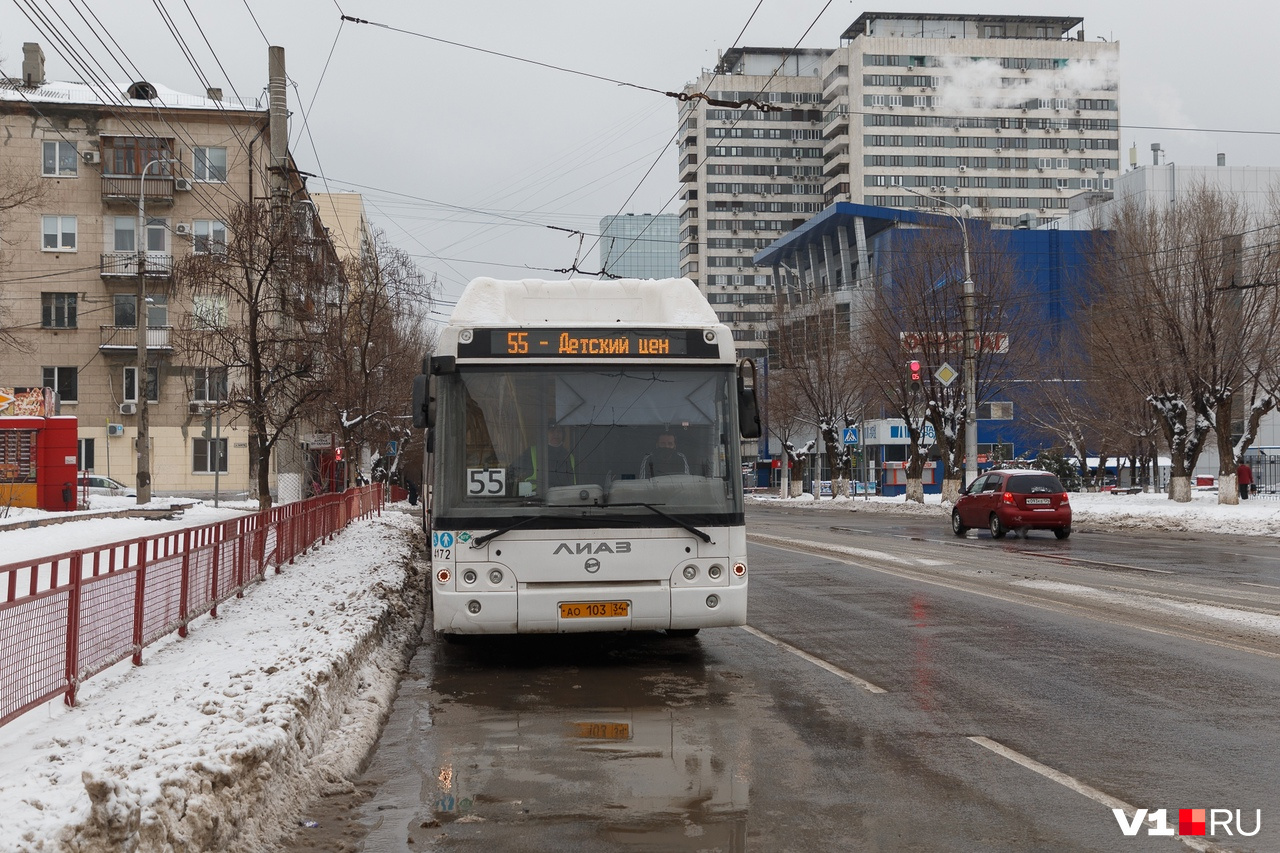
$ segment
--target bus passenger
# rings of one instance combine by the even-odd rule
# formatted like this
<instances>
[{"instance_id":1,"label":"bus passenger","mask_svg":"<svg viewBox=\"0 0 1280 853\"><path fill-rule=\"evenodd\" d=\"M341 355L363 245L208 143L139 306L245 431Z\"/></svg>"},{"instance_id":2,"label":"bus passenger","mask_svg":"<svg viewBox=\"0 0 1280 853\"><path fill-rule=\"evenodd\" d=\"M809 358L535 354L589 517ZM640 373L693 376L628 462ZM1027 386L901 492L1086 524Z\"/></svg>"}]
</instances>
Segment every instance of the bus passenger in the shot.
<instances>
[{"instance_id":1,"label":"bus passenger","mask_svg":"<svg viewBox=\"0 0 1280 853\"><path fill-rule=\"evenodd\" d=\"M552 423L546 427L546 446L543 453L539 453L540 448L536 444L528 448L522 455L517 465L517 480L522 483L530 483L534 493L541 492L550 487L572 485L576 484L576 461L573 454L564 444L564 428L558 424Z\"/></svg>"}]
</instances>

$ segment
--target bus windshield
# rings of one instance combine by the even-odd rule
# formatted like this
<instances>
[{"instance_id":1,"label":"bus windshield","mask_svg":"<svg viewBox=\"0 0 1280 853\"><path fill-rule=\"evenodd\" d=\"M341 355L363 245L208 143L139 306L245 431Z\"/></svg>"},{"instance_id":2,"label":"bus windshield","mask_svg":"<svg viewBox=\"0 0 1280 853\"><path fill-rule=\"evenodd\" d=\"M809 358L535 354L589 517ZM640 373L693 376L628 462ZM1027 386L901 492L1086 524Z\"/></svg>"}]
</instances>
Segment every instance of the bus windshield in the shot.
<instances>
[{"instance_id":1,"label":"bus windshield","mask_svg":"<svg viewBox=\"0 0 1280 853\"><path fill-rule=\"evenodd\" d=\"M443 423L437 423L434 516L449 526L503 526L515 518L525 527L648 523L661 527L661 513L695 524L741 524L742 498L736 415L732 410L734 374L731 367L620 365L504 365L500 367L470 366L440 377L438 392Z\"/></svg>"}]
</instances>

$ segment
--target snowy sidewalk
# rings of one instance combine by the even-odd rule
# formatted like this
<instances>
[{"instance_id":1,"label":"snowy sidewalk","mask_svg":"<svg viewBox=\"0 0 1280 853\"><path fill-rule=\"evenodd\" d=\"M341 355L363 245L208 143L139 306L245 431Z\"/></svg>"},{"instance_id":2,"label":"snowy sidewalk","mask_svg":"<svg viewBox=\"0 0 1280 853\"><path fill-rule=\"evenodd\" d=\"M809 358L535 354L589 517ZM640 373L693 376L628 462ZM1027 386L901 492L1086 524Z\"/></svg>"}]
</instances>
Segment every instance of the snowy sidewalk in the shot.
<instances>
[{"instance_id":1,"label":"snowy sidewalk","mask_svg":"<svg viewBox=\"0 0 1280 853\"><path fill-rule=\"evenodd\" d=\"M30 712L0 729L0 851L94 851L190 849L269 849L282 828L299 818L291 810L331 785L343 786L375 741L395 691L399 671L422 626L425 581L419 518L388 506L381 517L354 522L331 542L320 546L219 607L219 617L196 620L187 639L172 636L146 649L141 668L125 662L83 684L74 710L55 703Z\"/></svg>"}]
</instances>

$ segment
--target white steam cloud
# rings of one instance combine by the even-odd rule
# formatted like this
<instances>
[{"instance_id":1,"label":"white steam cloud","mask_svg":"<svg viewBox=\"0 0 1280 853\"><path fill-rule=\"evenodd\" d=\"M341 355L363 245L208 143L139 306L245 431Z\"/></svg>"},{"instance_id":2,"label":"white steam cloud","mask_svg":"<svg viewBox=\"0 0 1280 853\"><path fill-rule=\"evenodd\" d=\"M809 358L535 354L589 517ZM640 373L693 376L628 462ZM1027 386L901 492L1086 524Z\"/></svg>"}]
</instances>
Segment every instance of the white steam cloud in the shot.
<instances>
[{"instance_id":1,"label":"white steam cloud","mask_svg":"<svg viewBox=\"0 0 1280 853\"><path fill-rule=\"evenodd\" d=\"M1040 70L1026 72L1002 67L998 61L990 59L971 60L963 57L943 57L942 67L933 71L938 83L934 105L938 110L961 114L976 109L1015 108L1032 99L1065 98L1102 90L1114 89L1118 84L1118 69L1115 60L1068 60L1063 68L1047 72Z\"/></svg>"}]
</instances>

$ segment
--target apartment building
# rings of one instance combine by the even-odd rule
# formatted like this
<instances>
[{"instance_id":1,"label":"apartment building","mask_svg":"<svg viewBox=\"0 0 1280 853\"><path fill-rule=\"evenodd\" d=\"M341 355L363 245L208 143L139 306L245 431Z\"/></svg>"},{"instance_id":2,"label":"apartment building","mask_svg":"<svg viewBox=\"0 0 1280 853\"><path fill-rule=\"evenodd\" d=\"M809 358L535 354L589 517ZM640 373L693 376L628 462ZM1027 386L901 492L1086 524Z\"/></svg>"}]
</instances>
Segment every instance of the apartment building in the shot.
<instances>
[{"instance_id":1,"label":"apartment building","mask_svg":"<svg viewBox=\"0 0 1280 853\"><path fill-rule=\"evenodd\" d=\"M1043 221L1067 214L1070 197L1082 191L1110 189L1120 169L1119 128L1118 43L1086 39L1082 18L1056 16L875 14L863 13L841 36L842 44L823 65L823 199L826 204L843 201L890 207L927 208L936 204L929 197L960 207L966 205L992 224L1016 226L1032 219Z\"/></svg>"},{"instance_id":2,"label":"apartment building","mask_svg":"<svg viewBox=\"0 0 1280 853\"><path fill-rule=\"evenodd\" d=\"M213 317L234 309L222 297L178 292L173 275L176 261L191 253L219 254L227 244L227 213L239 203L275 197L298 228L319 236L323 233L302 181L284 149L285 104L232 99L214 88L201 95L184 94L142 80L119 92L82 83L45 80L44 54L38 44L25 44L22 79L0 81L1 154L8 179L38 178L41 194L34 203L5 212L0 299L18 347L6 350L0 365L0 387L52 387L58 394L62 414L79 417L79 467L132 484L136 476L140 392L147 395L150 473L155 495L213 493L218 478L223 495L250 490L253 461L247 424L231 417L223 403L236 380L225 368L201 362L179 346L183 320L203 311ZM145 332L146 376L139 382L139 333ZM140 291L145 293L145 321L140 324L136 305ZM280 93L284 93L283 51L279 50Z\"/></svg>"},{"instance_id":3,"label":"apartment building","mask_svg":"<svg viewBox=\"0 0 1280 853\"><path fill-rule=\"evenodd\" d=\"M766 323L773 300L770 270L752 267L751 257L822 209L823 142L822 138L821 65L831 51L772 48L738 48L724 54L716 66L685 87L680 113L680 274L698 283L722 320L731 326L742 357L762 357L766 352Z\"/></svg>"},{"instance_id":4,"label":"apartment building","mask_svg":"<svg viewBox=\"0 0 1280 853\"><path fill-rule=\"evenodd\" d=\"M793 52L779 47L734 49L687 87L680 113L681 273L697 281L734 333L744 358L765 355L765 322L773 315L772 269L752 266L752 257L817 213L839 202L912 209L971 207L973 214L999 227L1039 224L1067 214L1072 195L1111 188L1119 170L1118 43L1086 40L1081 17L1052 16L931 15L864 12L841 34L839 48ZM765 113L747 101L785 109Z\"/></svg>"}]
</instances>

